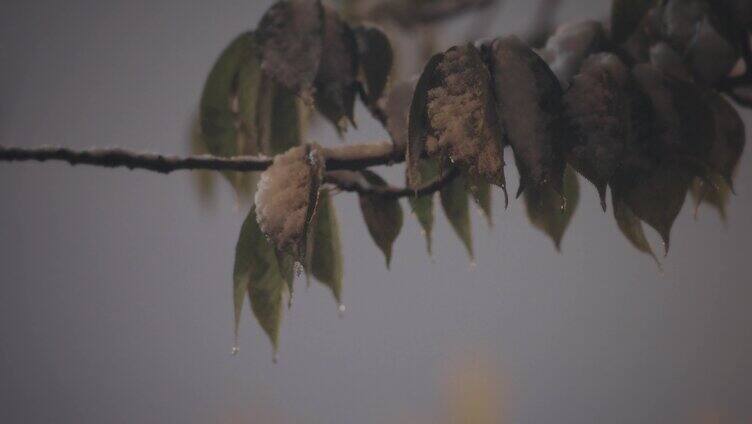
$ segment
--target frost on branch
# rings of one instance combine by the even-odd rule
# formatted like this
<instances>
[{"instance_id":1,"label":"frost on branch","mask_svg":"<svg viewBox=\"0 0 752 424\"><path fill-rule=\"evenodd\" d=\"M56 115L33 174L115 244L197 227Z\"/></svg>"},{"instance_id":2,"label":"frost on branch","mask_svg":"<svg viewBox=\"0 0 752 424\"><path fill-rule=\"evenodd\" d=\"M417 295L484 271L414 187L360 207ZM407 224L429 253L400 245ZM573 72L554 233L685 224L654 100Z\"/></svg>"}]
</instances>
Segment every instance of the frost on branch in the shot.
<instances>
[{"instance_id":1,"label":"frost on branch","mask_svg":"<svg viewBox=\"0 0 752 424\"><path fill-rule=\"evenodd\" d=\"M468 172L471 176L480 178L505 189L503 149L499 124L492 92L490 75L478 51L472 44L461 47L454 47L446 52L436 68L436 85L428 91L427 104L429 134L426 144L426 152L433 157L446 158Z\"/></svg>"},{"instance_id":2,"label":"frost on branch","mask_svg":"<svg viewBox=\"0 0 752 424\"><path fill-rule=\"evenodd\" d=\"M540 187L550 184L557 193L562 193L562 181L565 163L562 154L566 140L562 126L561 111L562 89L557 79L543 60L515 36L495 39L487 48L487 59L490 63L500 124L506 132L506 137L513 150L520 175L519 195L528 187Z\"/></svg>"},{"instance_id":3,"label":"frost on branch","mask_svg":"<svg viewBox=\"0 0 752 424\"><path fill-rule=\"evenodd\" d=\"M261 230L272 242L279 252L290 254L297 260L302 262L305 252L307 231L318 201L319 189L323 177L324 161L317 148L308 145L292 148L287 152L276 157L272 166L262 173L255 199L258 220Z\"/></svg>"}]
</instances>

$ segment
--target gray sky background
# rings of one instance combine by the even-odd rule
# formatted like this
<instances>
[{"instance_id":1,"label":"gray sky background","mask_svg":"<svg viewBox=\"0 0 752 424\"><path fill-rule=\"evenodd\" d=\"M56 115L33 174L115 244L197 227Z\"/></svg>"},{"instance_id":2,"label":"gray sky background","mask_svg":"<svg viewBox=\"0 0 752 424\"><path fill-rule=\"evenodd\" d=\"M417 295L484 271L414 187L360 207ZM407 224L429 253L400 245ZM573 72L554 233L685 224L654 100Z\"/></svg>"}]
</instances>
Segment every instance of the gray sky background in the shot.
<instances>
[{"instance_id":1,"label":"gray sky background","mask_svg":"<svg viewBox=\"0 0 752 424\"><path fill-rule=\"evenodd\" d=\"M345 194L336 197L345 255L345 319L338 319L334 302L324 287L299 285L295 304L282 325L280 363L272 365L270 346L248 312L242 326L241 355L231 358L232 334L231 273L234 247L245 212L236 210L230 187L222 181L213 208L201 207L188 172L168 175L52 164L0 164L0 423L148 423L181 422L430 423L455 418L457 398L489 404L501 421L524 424L557 423L711 423L739 423L752 421L752 360L750 252L752 245L752 171L748 152L743 158L727 226L707 207L695 222L689 201L674 227L672 250L660 274L650 258L633 250L620 234L610 213L601 213L593 186L583 184L582 201L558 255L549 240L527 223L521 202L513 201L506 212L497 191L493 227L490 231L476 213L473 219L477 266L472 270L462 247L439 211L433 262L427 257L418 225L409 217L396 245L391 272L384 269L382 256L368 236L355 197ZM242 30L253 28L270 1L9 1L0 12L0 144L28 146L58 144L77 148L114 146L168 153L187 153L186 137L208 69L223 47ZM485 31L487 35L521 31L532 14L534 1L509 0ZM568 1L559 18L606 16L608 1ZM386 137L360 109L361 131L349 133L350 143ZM336 143L330 129L321 123L309 138ZM506 178L516 186L516 172L509 166ZM397 182L400 169L387 171Z\"/></svg>"}]
</instances>

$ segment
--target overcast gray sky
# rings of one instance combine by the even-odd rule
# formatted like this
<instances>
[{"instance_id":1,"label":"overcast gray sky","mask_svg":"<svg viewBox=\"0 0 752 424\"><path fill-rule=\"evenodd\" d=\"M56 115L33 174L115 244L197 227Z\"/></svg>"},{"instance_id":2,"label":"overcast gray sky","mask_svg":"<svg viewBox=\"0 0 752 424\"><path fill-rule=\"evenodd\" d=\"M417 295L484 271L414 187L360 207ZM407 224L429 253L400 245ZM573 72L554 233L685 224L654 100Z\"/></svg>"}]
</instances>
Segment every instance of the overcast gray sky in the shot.
<instances>
[{"instance_id":1,"label":"overcast gray sky","mask_svg":"<svg viewBox=\"0 0 752 424\"><path fill-rule=\"evenodd\" d=\"M548 239L527 223L521 202L513 201L506 212L497 191L492 230L475 214L474 231L477 266L472 270L462 247L439 212L433 262L427 257L418 225L409 216L395 247L391 272L366 232L355 197L343 193L336 198L345 253L345 319L338 319L335 304L324 287L299 285L296 303L282 324L280 363L272 364L269 343L248 313L242 325L241 354L231 358L232 334L231 273L234 247L245 212L236 210L230 187L221 182L213 209L201 206L188 173L168 175L52 164L0 164L0 423L161 423L165 422L428 423L458 419L459 399L487 406L493 419L516 423L709 423L717 415L723 424L752 421L752 360L750 252L752 245L752 171L748 152L743 158L726 227L709 208L695 221L688 203L674 227L671 252L660 274L650 258L635 252L621 236L610 213L602 214L594 188L583 184L582 202L558 254ZM186 153L186 135L208 70L223 47L239 32L254 26L271 1L8 1L0 14L0 144L27 146L58 144L77 148L114 146L168 153ZM523 30L535 2L508 0L486 35ZM560 18L606 17L608 1L568 1ZM360 108L361 131L349 133L348 142L371 141L386 136ZM330 129L320 124L309 138L336 143ZM397 168L386 171L391 178L402 179ZM461 29L444 32L444 44ZM510 166L506 178L516 182L516 173Z\"/></svg>"}]
</instances>

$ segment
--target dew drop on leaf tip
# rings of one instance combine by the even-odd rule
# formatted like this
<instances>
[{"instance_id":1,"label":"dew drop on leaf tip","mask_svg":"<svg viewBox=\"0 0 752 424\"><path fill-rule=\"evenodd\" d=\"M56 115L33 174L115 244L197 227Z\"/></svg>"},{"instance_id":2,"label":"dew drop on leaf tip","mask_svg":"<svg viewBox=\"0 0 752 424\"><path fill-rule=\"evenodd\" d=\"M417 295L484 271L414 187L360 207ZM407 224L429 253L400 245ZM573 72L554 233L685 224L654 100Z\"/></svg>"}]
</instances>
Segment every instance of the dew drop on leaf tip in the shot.
<instances>
[{"instance_id":1,"label":"dew drop on leaf tip","mask_svg":"<svg viewBox=\"0 0 752 424\"><path fill-rule=\"evenodd\" d=\"M231 355L233 356L237 356L239 354L240 350L238 346L233 346L231 350Z\"/></svg>"},{"instance_id":2,"label":"dew drop on leaf tip","mask_svg":"<svg viewBox=\"0 0 752 424\"><path fill-rule=\"evenodd\" d=\"M341 318L343 318L345 314L346 310L346 306L343 304L339 304L337 309L338 315Z\"/></svg>"}]
</instances>

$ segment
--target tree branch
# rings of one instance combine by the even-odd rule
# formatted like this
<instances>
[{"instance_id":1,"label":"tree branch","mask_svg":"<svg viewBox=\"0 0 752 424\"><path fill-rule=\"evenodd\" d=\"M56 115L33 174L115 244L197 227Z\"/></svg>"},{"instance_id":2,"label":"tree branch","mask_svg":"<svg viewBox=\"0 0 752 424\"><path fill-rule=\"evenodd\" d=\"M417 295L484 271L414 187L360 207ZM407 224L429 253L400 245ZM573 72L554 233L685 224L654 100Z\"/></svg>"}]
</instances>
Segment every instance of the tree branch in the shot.
<instances>
[{"instance_id":1,"label":"tree branch","mask_svg":"<svg viewBox=\"0 0 752 424\"><path fill-rule=\"evenodd\" d=\"M453 167L432 181L419 187L417 190L407 187L381 186L375 186L368 183L360 173L351 171L335 171L327 172L324 179L325 183L333 184L343 191L354 192L365 195L378 195L397 198L414 196L418 197L432 194L440 190L460 174L457 168Z\"/></svg>"},{"instance_id":2,"label":"tree branch","mask_svg":"<svg viewBox=\"0 0 752 424\"><path fill-rule=\"evenodd\" d=\"M273 158L262 156L241 156L228 158L204 155L181 157L130 151L118 148L107 149L76 150L60 147L46 147L32 148L6 147L0 146L0 161L63 161L73 165L81 164L113 168L118 167L147 170L165 174L175 171L186 170L241 171L263 171L271 165ZM326 162L326 170L355 170L380 165L386 165L403 161L405 153L388 141L368 144L347 145L334 148L322 148Z\"/></svg>"}]
</instances>

